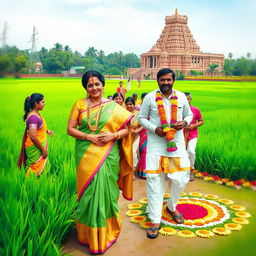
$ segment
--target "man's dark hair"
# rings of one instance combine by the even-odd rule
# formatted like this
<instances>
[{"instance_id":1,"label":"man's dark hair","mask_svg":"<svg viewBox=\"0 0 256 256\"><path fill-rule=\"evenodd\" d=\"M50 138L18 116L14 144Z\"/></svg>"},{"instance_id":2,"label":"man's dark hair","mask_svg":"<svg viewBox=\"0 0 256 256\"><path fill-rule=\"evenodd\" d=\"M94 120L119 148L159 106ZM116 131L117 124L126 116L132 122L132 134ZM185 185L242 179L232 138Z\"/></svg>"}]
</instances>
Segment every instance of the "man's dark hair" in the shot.
<instances>
[{"instance_id":1,"label":"man's dark hair","mask_svg":"<svg viewBox=\"0 0 256 256\"><path fill-rule=\"evenodd\" d=\"M173 80L175 81L175 72L172 70L168 68L164 68L160 70L159 71L157 74L157 82L161 76L171 73L172 75Z\"/></svg>"},{"instance_id":2,"label":"man's dark hair","mask_svg":"<svg viewBox=\"0 0 256 256\"><path fill-rule=\"evenodd\" d=\"M185 95L188 96L192 97L190 93L188 92L184 92Z\"/></svg>"}]
</instances>

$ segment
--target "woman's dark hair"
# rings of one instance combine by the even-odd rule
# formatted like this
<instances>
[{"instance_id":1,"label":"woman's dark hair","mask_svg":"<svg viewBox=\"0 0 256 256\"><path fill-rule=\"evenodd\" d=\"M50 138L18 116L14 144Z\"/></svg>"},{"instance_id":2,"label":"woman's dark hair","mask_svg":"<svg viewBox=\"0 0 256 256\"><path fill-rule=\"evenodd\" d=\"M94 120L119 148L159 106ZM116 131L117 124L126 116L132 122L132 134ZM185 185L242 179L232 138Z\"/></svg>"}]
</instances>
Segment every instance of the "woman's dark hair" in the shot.
<instances>
[{"instance_id":1,"label":"woman's dark hair","mask_svg":"<svg viewBox=\"0 0 256 256\"><path fill-rule=\"evenodd\" d=\"M175 72L172 70L168 68L164 68L160 70L157 74L157 82L161 76L171 73L172 75L173 81L175 81Z\"/></svg>"},{"instance_id":2,"label":"woman's dark hair","mask_svg":"<svg viewBox=\"0 0 256 256\"><path fill-rule=\"evenodd\" d=\"M33 94L25 99L24 105L24 109L25 113L23 119L25 121L30 111L34 108L36 102L38 104L40 101L44 99L44 96L42 94L38 93L33 93Z\"/></svg>"},{"instance_id":3,"label":"woman's dark hair","mask_svg":"<svg viewBox=\"0 0 256 256\"><path fill-rule=\"evenodd\" d=\"M112 101L113 100L117 97L119 96L122 97L123 101L124 100L124 96L121 94L123 93L117 92L113 95Z\"/></svg>"},{"instance_id":4,"label":"woman's dark hair","mask_svg":"<svg viewBox=\"0 0 256 256\"><path fill-rule=\"evenodd\" d=\"M135 105L135 101L133 97L127 97L125 101L125 105L126 104L129 102L130 102L134 105Z\"/></svg>"},{"instance_id":5,"label":"woman's dark hair","mask_svg":"<svg viewBox=\"0 0 256 256\"><path fill-rule=\"evenodd\" d=\"M104 87L105 85L105 79L103 75L97 71L93 70L90 70L85 73L84 74L82 77L82 84L85 89L87 88L87 85L89 80L91 76L93 77L97 77L99 80L103 85Z\"/></svg>"},{"instance_id":6,"label":"woman's dark hair","mask_svg":"<svg viewBox=\"0 0 256 256\"><path fill-rule=\"evenodd\" d=\"M141 95L141 99L142 99L149 93L142 93Z\"/></svg>"}]
</instances>

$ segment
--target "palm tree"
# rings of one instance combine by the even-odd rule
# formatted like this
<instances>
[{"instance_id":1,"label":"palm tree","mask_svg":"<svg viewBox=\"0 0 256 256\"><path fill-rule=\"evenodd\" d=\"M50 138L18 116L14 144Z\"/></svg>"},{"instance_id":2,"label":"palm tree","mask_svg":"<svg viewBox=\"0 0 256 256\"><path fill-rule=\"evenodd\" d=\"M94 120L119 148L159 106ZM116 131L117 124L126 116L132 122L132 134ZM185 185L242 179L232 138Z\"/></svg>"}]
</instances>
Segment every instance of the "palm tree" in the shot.
<instances>
[{"instance_id":1,"label":"palm tree","mask_svg":"<svg viewBox=\"0 0 256 256\"><path fill-rule=\"evenodd\" d=\"M60 51L64 50L63 49L63 46L59 43L58 43L54 44L55 49L54 47L54 49L59 52Z\"/></svg>"},{"instance_id":2,"label":"palm tree","mask_svg":"<svg viewBox=\"0 0 256 256\"><path fill-rule=\"evenodd\" d=\"M89 47L85 53L85 57L90 57L94 58L97 57L97 50L93 47Z\"/></svg>"},{"instance_id":3,"label":"palm tree","mask_svg":"<svg viewBox=\"0 0 256 256\"><path fill-rule=\"evenodd\" d=\"M73 53L72 52L71 48L67 45L64 46L64 51L69 53Z\"/></svg>"}]
</instances>

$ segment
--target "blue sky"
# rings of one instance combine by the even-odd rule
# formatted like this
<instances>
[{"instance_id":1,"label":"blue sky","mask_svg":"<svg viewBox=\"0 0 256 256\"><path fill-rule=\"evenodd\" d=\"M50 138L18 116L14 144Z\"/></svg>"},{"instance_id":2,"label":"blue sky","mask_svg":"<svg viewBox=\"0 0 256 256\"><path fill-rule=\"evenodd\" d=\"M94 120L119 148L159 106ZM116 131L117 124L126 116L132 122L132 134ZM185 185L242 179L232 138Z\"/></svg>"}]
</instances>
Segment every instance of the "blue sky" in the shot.
<instances>
[{"instance_id":1,"label":"blue sky","mask_svg":"<svg viewBox=\"0 0 256 256\"><path fill-rule=\"evenodd\" d=\"M217 0L213 1L201 0L115 0L22 0L0 0L0 32L4 28L4 21L8 23L7 40L8 45L15 45L21 49L27 49L31 47L28 42L32 34L33 25L37 28L37 48L39 49L43 46L50 48L57 42L69 46L74 50L84 53L88 47L93 46L97 49L101 49L108 53L116 51L133 52L138 55L149 50L159 37L164 26L165 16L172 15L177 7L180 14L188 16L188 25L202 52L224 53L226 57L230 51L236 57L246 56L247 52L251 53L253 58L256 58L256 35L255 31L256 19L256 1L250 0L239 1L235 0Z\"/></svg>"}]
</instances>

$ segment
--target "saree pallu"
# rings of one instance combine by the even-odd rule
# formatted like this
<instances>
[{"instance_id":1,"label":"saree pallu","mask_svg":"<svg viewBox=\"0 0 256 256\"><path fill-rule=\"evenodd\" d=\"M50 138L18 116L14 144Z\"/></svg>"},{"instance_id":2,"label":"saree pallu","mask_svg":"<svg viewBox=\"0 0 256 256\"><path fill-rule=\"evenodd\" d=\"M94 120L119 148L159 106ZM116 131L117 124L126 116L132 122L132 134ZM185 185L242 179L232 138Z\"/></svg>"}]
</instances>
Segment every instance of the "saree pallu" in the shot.
<instances>
[{"instance_id":1,"label":"saree pallu","mask_svg":"<svg viewBox=\"0 0 256 256\"><path fill-rule=\"evenodd\" d=\"M138 155L139 139L139 135L138 133L135 137L134 134L132 139L133 141L133 163L134 171L137 167L138 163ZM131 112L135 115L134 116L131 121L131 130L135 130L141 125L139 125L137 117L139 112L135 110L135 111Z\"/></svg>"},{"instance_id":2,"label":"saree pallu","mask_svg":"<svg viewBox=\"0 0 256 256\"><path fill-rule=\"evenodd\" d=\"M138 176L142 178L146 178L146 171L145 173L146 167L146 161L147 143L147 131L148 130L144 129L140 132L139 149L139 154L138 171Z\"/></svg>"},{"instance_id":3,"label":"saree pallu","mask_svg":"<svg viewBox=\"0 0 256 256\"><path fill-rule=\"evenodd\" d=\"M119 235L121 227L121 216L118 205L119 189L123 190L123 195L127 200L132 200L132 180L133 176L132 161L132 143L131 132L128 136L119 141L111 141L101 147L94 144L89 141L80 140L76 140L76 146L75 150L76 154L77 176L77 189L79 205L77 211L77 219L76 224L79 242L89 247L90 253L104 253L117 239ZM115 132L125 127L130 121L132 114L114 102L106 101L103 105L102 111L98 125L98 129L94 134L98 134L106 131ZM79 130L85 133L89 133L93 134L88 128L87 109L85 105L82 111L77 110L76 104L72 110L70 115L70 119L79 120ZM96 125L96 118L99 105L95 105L91 110L90 121L92 125Z\"/></svg>"},{"instance_id":4,"label":"saree pallu","mask_svg":"<svg viewBox=\"0 0 256 256\"><path fill-rule=\"evenodd\" d=\"M37 175L38 176L45 170L50 168L50 164L48 160L48 156L46 159L42 158L42 153L40 149L35 145L34 144L29 135L27 131L28 130L25 130L23 138L22 147L19 159L18 165L21 169L22 164L24 166L26 171L26 175L28 176L33 173ZM46 122L41 115L42 122L42 126L41 127L37 129L36 136L41 144L48 149L47 136L46 129L47 131L47 126Z\"/></svg>"}]
</instances>

